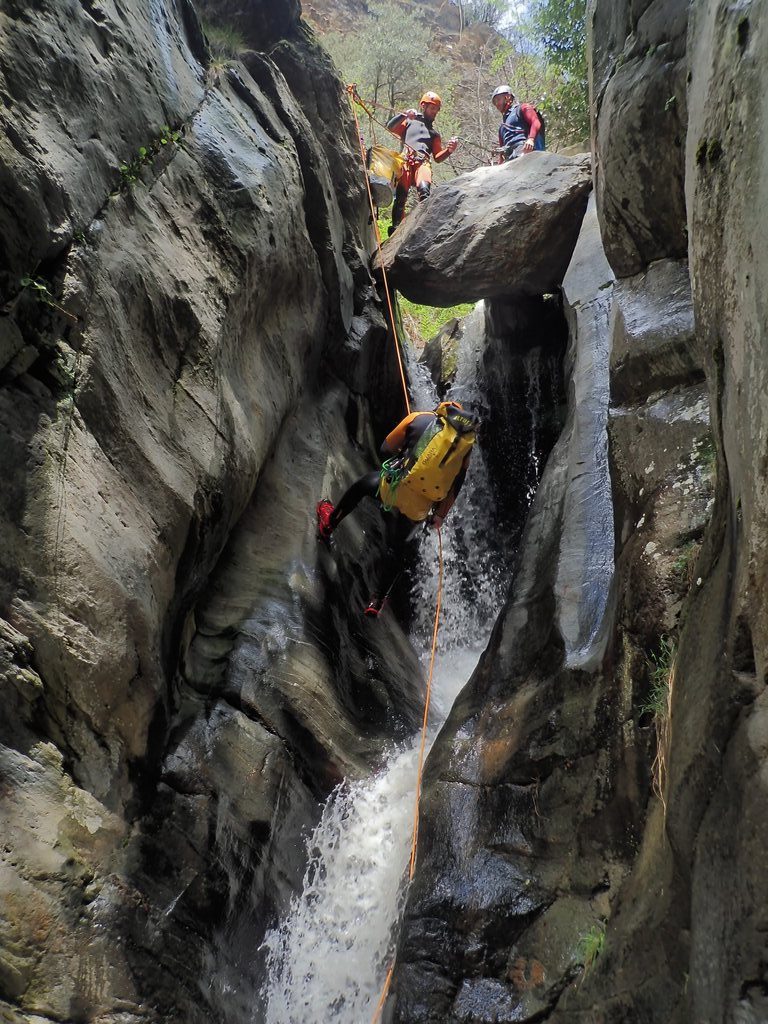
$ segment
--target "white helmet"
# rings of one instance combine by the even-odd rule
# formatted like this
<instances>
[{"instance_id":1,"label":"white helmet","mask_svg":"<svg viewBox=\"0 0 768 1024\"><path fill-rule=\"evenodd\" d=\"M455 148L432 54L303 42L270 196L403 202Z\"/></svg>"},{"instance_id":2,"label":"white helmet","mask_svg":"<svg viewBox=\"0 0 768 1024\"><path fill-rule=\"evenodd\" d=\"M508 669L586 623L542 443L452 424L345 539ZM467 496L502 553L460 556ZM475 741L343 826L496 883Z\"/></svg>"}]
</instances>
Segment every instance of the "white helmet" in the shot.
<instances>
[{"instance_id":1,"label":"white helmet","mask_svg":"<svg viewBox=\"0 0 768 1024\"><path fill-rule=\"evenodd\" d=\"M492 95L492 100L503 94L509 94L511 97L513 94L511 87L507 84L503 84L494 91Z\"/></svg>"}]
</instances>

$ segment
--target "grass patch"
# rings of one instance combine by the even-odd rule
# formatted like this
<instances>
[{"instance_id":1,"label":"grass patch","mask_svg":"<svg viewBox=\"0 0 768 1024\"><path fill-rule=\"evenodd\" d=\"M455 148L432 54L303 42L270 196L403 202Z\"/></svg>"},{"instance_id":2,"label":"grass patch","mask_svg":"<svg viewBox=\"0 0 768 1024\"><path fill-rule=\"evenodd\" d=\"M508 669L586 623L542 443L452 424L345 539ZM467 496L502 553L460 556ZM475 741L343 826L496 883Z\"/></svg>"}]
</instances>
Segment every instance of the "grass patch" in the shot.
<instances>
[{"instance_id":1,"label":"grass patch","mask_svg":"<svg viewBox=\"0 0 768 1024\"><path fill-rule=\"evenodd\" d=\"M583 977L586 977L604 951L605 947L605 936L606 926L604 922L598 922L579 938L577 949L577 954L583 966Z\"/></svg>"},{"instance_id":2,"label":"grass patch","mask_svg":"<svg viewBox=\"0 0 768 1024\"><path fill-rule=\"evenodd\" d=\"M704 471L713 472L716 467L717 454L715 446L714 439L711 434L699 440L694 441L693 450L693 459Z\"/></svg>"},{"instance_id":3,"label":"grass patch","mask_svg":"<svg viewBox=\"0 0 768 1024\"><path fill-rule=\"evenodd\" d=\"M474 303L459 304L451 307L435 307L413 303L399 295L398 301L403 312L413 318L418 326L419 332L425 342L434 337L445 323L454 318L460 318L467 315L474 307Z\"/></svg>"},{"instance_id":4,"label":"grass patch","mask_svg":"<svg viewBox=\"0 0 768 1024\"><path fill-rule=\"evenodd\" d=\"M653 790L662 802L665 818L666 812L665 792L668 773L667 759L671 741L671 706L675 672L676 645L673 639L664 635L660 641L659 650L650 655L650 689L647 699L640 708L640 713L652 713L656 735L656 752L652 766Z\"/></svg>"},{"instance_id":5,"label":"grass patch","mask_svg":"<svg viewBox=\"0 0 768 1024\"><path fill-rule=\"evenodd\" d=\"M676 577L682 582L686 582L690 583L693 569L695 565L696 558L699 548L699 544L693 540L689 540L683 547L680 553L673 563L672 567Z\"/></svg>"},{"instance_id":6,"label":"grass patch","mask_svg":"<svg viewBox=\"0 0 768 1024\"><path fill-rule=\"evenodd\" d=\"M203 30L207 38L212 59L212 65L226 66L226 62L237 60L249 47L243 35L231 25L215 24L208 22L203 22Z\"/></svg>"},{"instance_id":7,"label":"grass patch","mask_svg":"<svg viewBox=\"0 0 768 1024\"><path fill-rule=\"evenodd\" d=\"M664 636L660 639L659 651L651 653L649 660L651 687L645 702L640 708L640 713L649 713L656 717L664 717L667 713L669 682L675 654L675 643L671 638Z\"/></svg>"}]
</instances>

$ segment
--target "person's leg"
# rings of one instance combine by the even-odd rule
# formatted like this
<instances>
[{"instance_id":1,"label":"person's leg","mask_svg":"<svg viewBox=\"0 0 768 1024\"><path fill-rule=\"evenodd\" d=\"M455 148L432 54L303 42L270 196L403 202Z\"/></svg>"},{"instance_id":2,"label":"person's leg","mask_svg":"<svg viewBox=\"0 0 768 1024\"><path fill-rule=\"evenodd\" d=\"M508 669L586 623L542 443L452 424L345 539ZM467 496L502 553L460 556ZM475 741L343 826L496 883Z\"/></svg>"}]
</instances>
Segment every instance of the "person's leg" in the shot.
<instances>
[{"instance_id":1,"label":"person's leg","mask_svg":"<svg viewBox=\"0 0 768 1024\"><path fill-rule=\"evenodd\" d=\"M356 480L347 490L338 503L330 517L330 526L332 530L336 528L342 520L354 510L362 499L367 496L375 497L378 491L380 479L380 471L372 471Z\"/></svg>"},{"instance_id":2,"label":"person's leg","mask_svg":"<svg viewBox=\"0 0 768 1024\"><path fill-rule=\"evenodd\" d=\"M426 160L417 167L415 179L419 202L422 202L430 196L432 184L432 173L430 161Z\"/></svg>"},{"instance_id":3,"label":"person's leg","mask_svg":"<svg viewBox=\"0 0 768 1024\"><path fill-rule=\"evenodd\" d=\"M328 498L320 500L316 508L318 534L322 540L328 541L332 533L342 520L356 508L362 498L368 496L375 497L378 491L380 476L378 471L374 471L361 477L352 484L343 495L336 508Z\"/></svg>"},{"instance_id":4,"label":"person's leg","mask_svg":"<svg viewBox=\"0 0 768 1024\"><path fill-rule=\"evenodd\" d=\"M368 617L375 617L381 612L383 605L404 567L405 546L407 542L418 530L422 524L413 522L401 513L393 513L393 520L389 525L388 534L389 542L379 572L377 581L365 613Z\"/></svg>"},{"instance_id":5,"label":"person's leg","mask_svg":"<svg viewBox=\"0 0 768 1024\"><path fill-rule=\"evenodd\" d=\"M390 236L395 229L403 219L409 190L412 184L412 172L411 165L406 163L403 167L397 182L394 201L392 211L392 218L389 232Z\"/></svg>"}]
</instances>

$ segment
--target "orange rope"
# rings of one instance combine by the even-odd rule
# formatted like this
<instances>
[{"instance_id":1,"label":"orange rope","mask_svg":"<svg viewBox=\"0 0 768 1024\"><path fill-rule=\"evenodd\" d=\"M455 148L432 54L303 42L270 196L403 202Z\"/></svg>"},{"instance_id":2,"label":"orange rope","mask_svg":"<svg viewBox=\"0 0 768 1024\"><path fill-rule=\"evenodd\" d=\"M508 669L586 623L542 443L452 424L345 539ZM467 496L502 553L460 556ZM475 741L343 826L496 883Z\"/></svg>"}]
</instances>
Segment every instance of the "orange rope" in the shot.
<instances>
[{"instance_id":1,"label":"orange rope","mask_svg":"<svg viewBox=\"0 0 768 1024\"><path fill-rule=\"evenodd\" d=\"M369 182L366 164L364 147L358 118L353 99L357 95L354 85L348 85L347 90L351 109L354 117L364 176L379 257L382 264L382 274L387 304L399 370L403 389L406 411L409 416L411 409L404 369L396 326L393 306L386 273L384 269L381 247L381 239L377 221L376 211ZM357 97L357 102L361 102Z\"/></svg>"},{"instance_id":2,"label":"orange rope","mask_svg":"<svg viewBox=\"0 0 768 1024\"><path fill-rule=\"evenodd\" d=\"M443 572L443 557L441 532L437 527L439 567L436 608L432 639L432 644L426 691L417 774L416 791L409 872L409 882L413 877L415 870L419 824L419 805L428 719L431 696L431 690L436 652L441 607ZM370 1024L377 1024L387 998L394 969L394 960L389 968L380 998Z\"/></svg>"},{"instance_id":3,"label":"orange rope","mask_svg":"<svg viewBox=\"0 0 768 1024\"><path fill-rule=\"evenodd\" d=\"M437 527L439 568L436 609L433 632L431 653L427 684L418 766L411 857L409 869L409 880L413 878L416 860L419 820L419 805L428 716L431 696L431 689L436 651L441 605L443 570L442 542L440 528Z\"/></svg>"}]
</instances>

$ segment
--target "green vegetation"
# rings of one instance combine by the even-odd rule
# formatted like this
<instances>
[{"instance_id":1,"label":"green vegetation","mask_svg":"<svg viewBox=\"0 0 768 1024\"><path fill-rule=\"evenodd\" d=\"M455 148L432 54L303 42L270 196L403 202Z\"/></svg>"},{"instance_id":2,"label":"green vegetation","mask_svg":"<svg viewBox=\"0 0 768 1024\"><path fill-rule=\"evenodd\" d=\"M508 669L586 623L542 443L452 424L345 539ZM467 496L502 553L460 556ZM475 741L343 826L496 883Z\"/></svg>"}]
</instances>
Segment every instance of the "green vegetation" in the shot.
<instances>
[{"instance_id":1,"label":"green vegetation","mask_svg":"<svg viewBox=\"0 0 768 1024\"><path fill-rule=\"evenodd\" d=\"M698 463L703 470L712 471L715 469L717 455L713 436L710 434L700 440L695 441L693 446L694 450L693 455L694 461Z\"/></svg>"},{"instance_id":2,"label":"green vegetation","mask_svg":"<svg viewBox=\"0 0 768 1024\"><path fill-rule=\"evenodd\" d=\"M248 48L247 42L242 34L232 26L221 23L215 24L208 22L203 22L203 29L207 38L212 59L212 65L218 64L224 66L240 57Z\"/></svg>"},{"instance_id":3,"label":"green vegetation","mask_svg":"<svg viewBox=\"0 0 768 1024\"><path fill-rule=\"evenodd\" d=\"M450 307L437 307L415 304L401 296L397 297L402 312L412 317L416 321L419 331L424 341L428 341L437 334L441 327L451 319L466 316L474 307L474 303L465 303Z\"/></svg>"},{"instance_id":4,"label":"green vegetation","mask_svg":"<svg viewBox=\"0 0 768 1024\"><path fill-rule=\"evenodd\" d=\"M677 558L673 564L673 570L676 576L682 581L690 581L692 568L695 563L695 558L699 548L699 544L692 539L685 544Z\"/></svg>"},{"instance_id":5,"label":"green vegetation","mask_svg":"<svg viewBox=\"0 0 768 1024\"><path fill-rule=\"evenodd\" d=\"M168 126L164 126L160 135L147 146L140 147L136 155L132 160L120 165L121 188L131 188L139 178L142 168L151 164L164 147L170 145L174 146L178 144L181 137L180 131L172 129Z\"/></svg>"},{"instance_id":6,"label":"green vegetation","mask_svg":"<svg viewBox=\"0 0 768 1024\"><path fill-rule=\"evenodd\" d=\"M375 107L377 119L384 122L399 109L416 105L422 93L428 88L438 91L445 102L451 86L443 66L431 52L432 30L420 12L405 11L393 0L371 0L368 17L343 33L331 33L323 37L322 43L330 53L345 81L356 83L361 98Z\"/></svg>"},{"instance_id":7,"label":"green vegetation","mask_svg":"<svg viewBox=\"0 0 768 1024\"><path fill-rule=\"evenodd\" d=\"M589 137L588 93L585 48L585 0L532 0L524 14L521 8L511 13L501 0L461 0L458 5L463 26L479 21L496 28L475 57L475 66L468 68L445 50L439 29L419 11L406 11L393 0L371 0L368 16L349 21L343 30L321 36L323 45L329 51L344 82L354 82L378 124L359 109L361 128L367 144L377 142L399 147L382 126L394 112L416 106L422 93L428 89L439 92L444 102L435 124L444 140L456 134L461 142L453 157L433 167L436 182L492 161L497 141L499 117L489 100L495 87L507 80L520 100L534 104L546 118L547 146L552 150L583 141Z\"/></svg>"},{"instance_id":8,"label":"green vegetation","mask_svg":"<svg viewBox=\"0 0 768 1024\"><path fill-rule=\"evenodd\" d=\"M485 24L493 28L498 28L507 8L506 0L456 0L460 11L462 28L477 23Z\"/></svg>"},{"instance_id":9,"label":"green vegetation","mask_svg":"<svg viewBox=\"0 0 768 1024\"><path fill-rule=\"evenodd\" d=\"M552 139L562 140L563 145L588 139L590 131L586 46L586 0L533 0L533 35L541 40L550 65L557 73L557 79L546 101L548 120L553 130Z\"/></svg>"},{"instance_id":10,"label":"green vegetation","mask_svg":"<svg viewBox=\"0 0 768 1024\"><path fill-rule=\"evenodd\" d=\"M597 960L604 951L605 945L605 934L606 926L604 922L598 922L580 937L577 948L577 953L584 967L584 976L586 976L593 967Z\"/></svg>"},{"instance_id":11,"label":"green vegetation","mask_svg":"<svg viewBox=\"0 0 768 1024\"><path fill-rule=\"evenodd\" d=\"M640 708L641 713L650 713L657 719L667 718L668 712L668 703L670 683L676 650L676 646L674 640L667 636L661 636L658 652L652 652L649 658L651 687L645 702Z\"/></svg>"},{"instance_id":12,"label":"green vegetation","mask_svg":"<svg viewBox=\"0 0 768 1024\"><path fill-rule=\"evenodd\" d=\"M668 772L667 764L672 732L671 702L675 676L676 645L674 640L667 636L662 636L659 643L659 649L649 655L650 679L650 688L646 701L639 707L640 714L652 714L656 739L656 750L651 770L653 790L660 800L666 817L666 799L665 795Z\"/></svg>"},{"instance_id":13,"label":"green vegetation","mask_svg":"<svg viewBox=\"0 0 768 1024\"><path fill-rule=\"evenodd\" d=\"M46 279L26 276L20 280L21 286L28 291L33 296L35 300L56 310L73 321L77 321L78 317L65 309L59 304L55 300L50 290L50 286Z\"/></svg>"}]
</instances>

